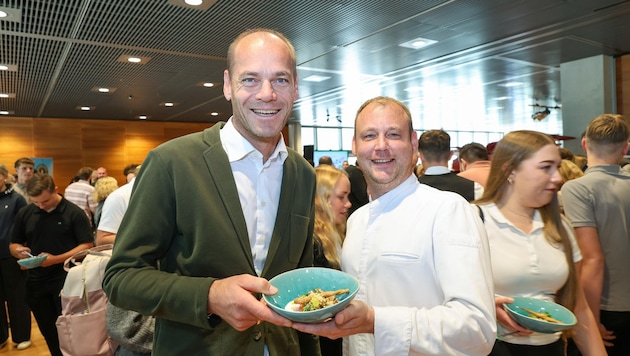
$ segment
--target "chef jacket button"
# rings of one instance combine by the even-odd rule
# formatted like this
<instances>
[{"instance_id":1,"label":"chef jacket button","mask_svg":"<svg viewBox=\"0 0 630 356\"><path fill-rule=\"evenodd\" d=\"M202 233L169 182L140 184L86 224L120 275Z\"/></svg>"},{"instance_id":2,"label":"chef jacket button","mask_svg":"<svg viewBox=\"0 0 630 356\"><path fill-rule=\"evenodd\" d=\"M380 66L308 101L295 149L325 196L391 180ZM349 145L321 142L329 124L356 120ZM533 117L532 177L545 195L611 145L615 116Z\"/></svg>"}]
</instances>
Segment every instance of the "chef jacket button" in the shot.
<instances>
[{"instance_id":1,"label":"chef jacket button","mask_svg":"<svg viewBox=\"0 0 630 356\"><path fill-rule=\"evenodd\" d=\"M255 341L259 341L262 337L262 332L260 330L256 330L253 334L253 338Z\"/></svg>"}]
</instances>

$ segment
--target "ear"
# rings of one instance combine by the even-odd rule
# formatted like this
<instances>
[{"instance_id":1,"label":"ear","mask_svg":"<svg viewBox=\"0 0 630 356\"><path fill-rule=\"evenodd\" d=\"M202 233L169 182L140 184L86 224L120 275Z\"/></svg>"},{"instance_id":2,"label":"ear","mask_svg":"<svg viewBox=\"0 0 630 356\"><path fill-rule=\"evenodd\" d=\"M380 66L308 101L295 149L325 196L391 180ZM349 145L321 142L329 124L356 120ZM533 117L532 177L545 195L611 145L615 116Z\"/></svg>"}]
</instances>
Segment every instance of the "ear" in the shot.
<instances>
[{"instance_id":1,"label":"ear","mask_svg":"<svg viewBox=\"0 0 630 356\"><path fill-rule=\"evenodd\" d=\"M296 72L295 76L294 89L294 101L298 99L299 97L298 80L298 75Z\"/></svg>"},{"instance_id":2,"label":"ear","mask_svg":"<svg viewBox=\"0 0 630 356\"><path fill-rule=\"evenodd\" d=\"M356 143L356 139L355 135L353 135L352 140L352 152L355 156L355 157L357 156Z\"/></svg>"},{"instance_id":3,"label":"ear","mask_svg":"<svg viewBox=\"0 0 630 356\"><path fill-rule=\"evenodd\" d=\"M229 102L231 99L231 85L229 73L228 69L224 69L224 79L223 90L224 96Z\"/></svg>"},{"instance_id":4,"label":"ear","mask_svg":"<svg viewBox=\"0 0 630 356\"><path fill-rule=\"evenodd\" d=\"M418 144L417 131L413 130L411 134L411 144L415 151L418 151Z\"/></svg>"},{"instance_id":5,"label":"ear","mask_svg":"<svg viewBox=\"0 0 630 356\"><path fill-rule=\"evenodd\" d=\"M581 147L584 152L587 152L586 145L586 139L584 138L582 138L581 143Z\"/></svg>"}]
</instances>

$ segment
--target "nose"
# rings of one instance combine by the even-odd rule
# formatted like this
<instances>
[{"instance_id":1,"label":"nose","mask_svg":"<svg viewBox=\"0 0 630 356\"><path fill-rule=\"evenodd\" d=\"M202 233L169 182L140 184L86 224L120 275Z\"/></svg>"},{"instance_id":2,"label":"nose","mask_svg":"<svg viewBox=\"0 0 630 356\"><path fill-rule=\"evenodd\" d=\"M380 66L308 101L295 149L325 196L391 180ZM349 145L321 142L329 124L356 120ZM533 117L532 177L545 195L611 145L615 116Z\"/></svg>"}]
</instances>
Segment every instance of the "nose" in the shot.
<instances>
[{"instance_id":1,"label":"nose","mask_svg":"<svg viewBox=\"0 0 630 356\"><path fill-rule=\"evenodd\" d=\"M269 80L263 80L261 84L260 89L257 95L256 96L258 100L265 101L265 102L272 101L276 99L276 94L272 84Z\"/></svg>"},{"instance_id":2,"label":"nose","mask_svg":"<svg viewBox=\"0 0 630 356\"><path fill-rule=\"evenodd\" d=\"M551 181L556 184L560 184L562 181L562 177L560 174L559 170L555 170L551 178Z\"/></svg>"},{"instance_id":3,"label":"nose","mask_svg":"<svg viewBox=\"0 0 630 356\"><path fill-rule=\"evenodd\" d=\"M378 135L378 136L375 141L375 148L378 149L385 149L387 146L387 140L385 136L383 135Z\"/></svg>"}]
</instances>

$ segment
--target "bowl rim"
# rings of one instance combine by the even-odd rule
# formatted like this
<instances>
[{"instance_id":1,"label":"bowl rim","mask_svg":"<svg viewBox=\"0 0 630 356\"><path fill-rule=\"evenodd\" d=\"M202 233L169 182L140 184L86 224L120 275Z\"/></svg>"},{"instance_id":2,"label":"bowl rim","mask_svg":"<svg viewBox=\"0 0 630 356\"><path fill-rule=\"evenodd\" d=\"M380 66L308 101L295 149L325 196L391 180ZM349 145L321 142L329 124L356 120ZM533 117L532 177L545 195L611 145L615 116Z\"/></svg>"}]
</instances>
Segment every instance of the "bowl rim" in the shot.
<instances>
[{"instance_id":1,"label":"bowl rim","mask_svg":"<svg viewBox=\"0 0 630 356\"><path fill-rule=\"evenodd\" d=\"M508 311L511 314L518 314L518 316L534 321L541 323L545 325L563 327L571 327L577 324L577 318L573 312L564 306L558 303L544 299L539 298L527 297L522 297L512 297L515 301L512 303L505 303L503 306L504 310ZM560 323L554 323L519 313L513 305L517 302L517 299L526 300L533 300L547 304L556 308L561 309L569 313L573 320L572 323L567 323L563 321Z\"/></svg>"},{"instance_id":2,"label":"bowl rim","mask_svg":"<svg viewBox=\"0 0 630 356\"><path fill-rule=\"evenodd\" d=\"M359 280L354 276L346 272L332 268L322 267L302 267L283 272L271 278L268 282L273 285L272 281L279 277L305 270L326 270L327 272L338 273L351 278L356 284L356 288L353 290L351 289L346 297L339 301L340 302L321 309L306 311L295 311L286 309L286 305L281 307L272 302L274 295L263 295L263 297L271 308L281 310L290 315L295 315L306 316L325 312L335 307L347 300L350 301L356 296L360 287Z\"/></svg>"},{"instance_id":3,"label":"bowl rim","mask_svg":"<svg viewBox=\"0 0 630 356\"><path fill-rule=\"evenodd\" d=\"M41 254L43 255L39 255L31 257L27 257L22 259L18 259L17 262L21 264L26 263L28 264L31 261L37 262L41 260L43 261L49 255L47 254Z\"/></svg>"}]
</instances>

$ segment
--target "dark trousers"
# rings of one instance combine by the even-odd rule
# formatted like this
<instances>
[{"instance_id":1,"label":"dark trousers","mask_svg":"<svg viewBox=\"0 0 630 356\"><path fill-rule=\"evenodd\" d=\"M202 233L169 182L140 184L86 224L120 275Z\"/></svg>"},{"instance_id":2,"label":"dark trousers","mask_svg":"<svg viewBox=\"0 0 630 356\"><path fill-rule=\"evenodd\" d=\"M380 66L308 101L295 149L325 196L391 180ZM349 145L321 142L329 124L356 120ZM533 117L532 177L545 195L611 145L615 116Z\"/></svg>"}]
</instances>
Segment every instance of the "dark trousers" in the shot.
<instances>
[{"instance_id":1,"label":"dark trousers","mask_svg":"<svg viewBox=\"0 0 630 356\"><path fill-rule=\"evenodd\" d=\"M31 332L31 317L30 310L25 300L26 292L26 271L22 270L17 263L15 258L11 256L12 257L0 258L0 343L8 339L9 324L10 324L12 340L16 344L21 342L30 340ZM6 318L7 310L9 319Z\"/></svg>"},{"instance_id":2,"label":"dark trousers","mask_svg":"<svg viewBox=\"0 0 630 356\"><path fill-rule=\"evenodd\" d=\"M615 345L612 347L606 347L609 356L626 356L630 355L630 312L615 312L602 310L600 313L600 317L601 323L605 326L607 330L613 331L616 338L610 341Z\"/></svg>"},{"instance_id":3,"label":"dark trousers","mask_svg":"<svg viewBox=\"0 0 630 356\"><path fill-rule=\"evenodd\" d=\"M28 280L27 287L27 302L31 309L41 332L45 339L52 356L62 356L59 345L59 341L56 326L56 321L61 312L61 305L60 292L63 287L64 280L57 281L34 283Z\"/></svg>"},{"instance_id":4,"label":"dark trousers","mask_svg":"<svg viewBox=\"0 0 630 356\"><path fill-rule=\"evenodd\" d=\"M513 344L497 340L489 356L563 356L565 343L562 338L552 344L535 346L529 345L523 345Z\"/></svg>"}]
</instances>

